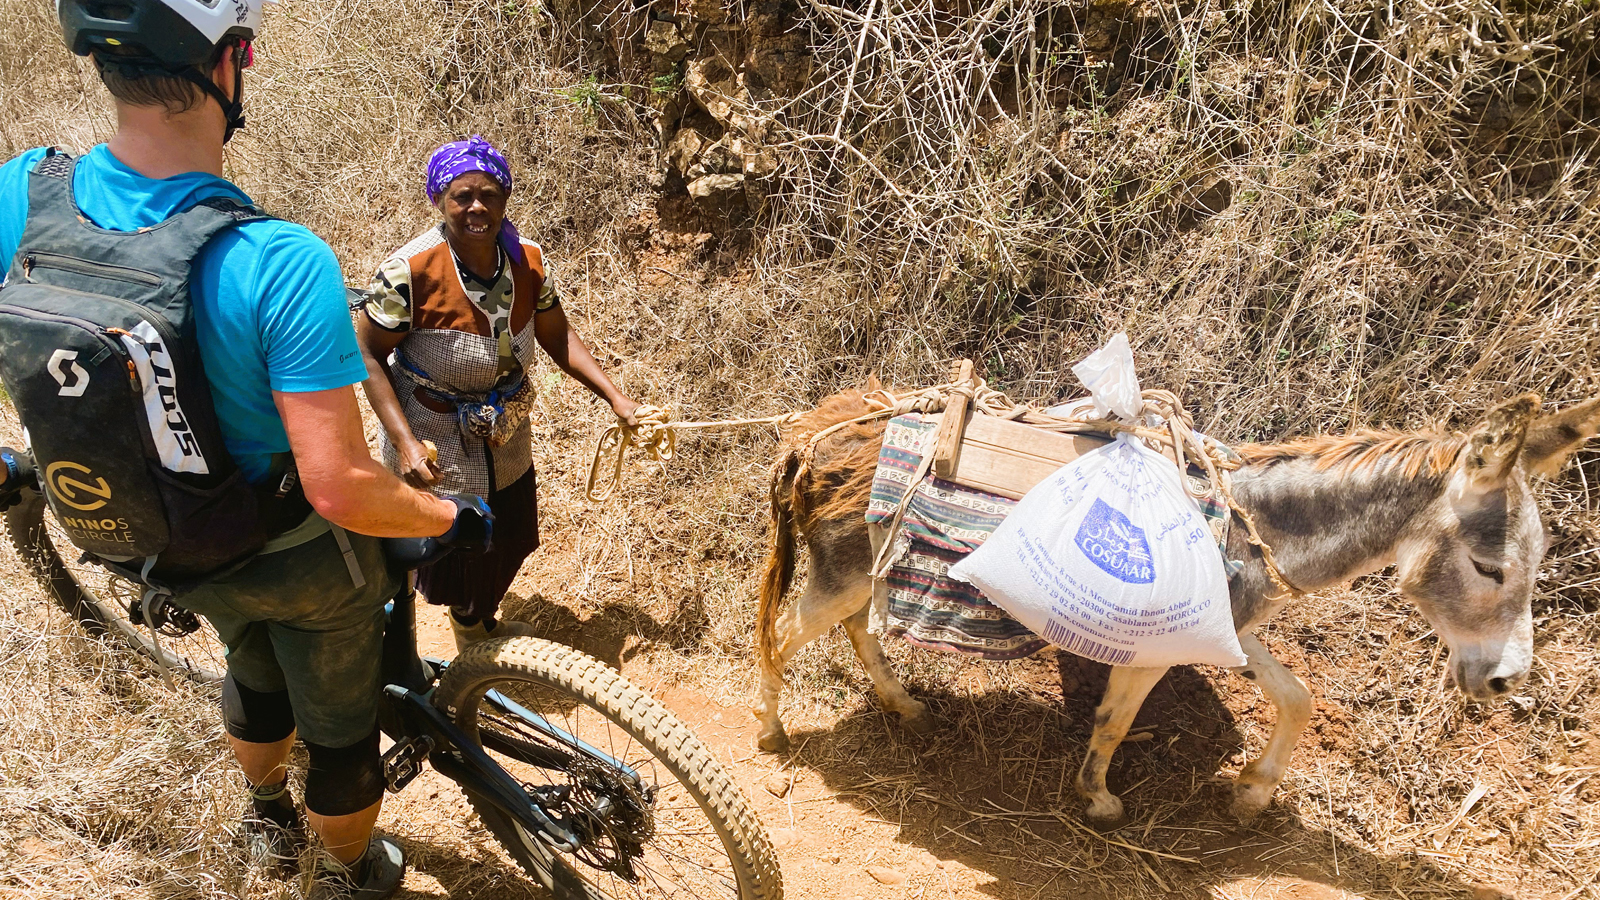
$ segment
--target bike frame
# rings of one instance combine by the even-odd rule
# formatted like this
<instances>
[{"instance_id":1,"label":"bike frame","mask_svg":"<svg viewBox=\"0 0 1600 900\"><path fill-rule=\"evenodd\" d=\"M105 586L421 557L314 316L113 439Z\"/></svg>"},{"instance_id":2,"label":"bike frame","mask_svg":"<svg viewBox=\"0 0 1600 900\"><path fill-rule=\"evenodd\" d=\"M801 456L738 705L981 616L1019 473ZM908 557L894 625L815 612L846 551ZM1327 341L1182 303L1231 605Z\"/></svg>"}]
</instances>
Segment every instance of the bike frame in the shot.
<instances>
[{"instance_id":1,"label":"bike frame","mask_svg":"<svg viewBox=\"0 0 1600 900\"><path fill-rule=\"evenodd\" d=\"M416 648L415 590L409 582L388 606L382 657L383 688L379 716L380 728L397 743L385 756L385 767L393 792L402 789L420 769L421 760L426 757L436 770L505 812L532 834L540 835L552 848L571 853L583 843L582 837L546 810L503 768L431 702L437 676L449 663L430 658L425 665ZM531 729L581 751L638 782L637 770L571 735L494 690L483 699L502 716L517 719ZM573 754L557 749L511 745L490 731L482 735L485 746L534 766L560 771L569 769Z\"/></svg>"}]
</instances>

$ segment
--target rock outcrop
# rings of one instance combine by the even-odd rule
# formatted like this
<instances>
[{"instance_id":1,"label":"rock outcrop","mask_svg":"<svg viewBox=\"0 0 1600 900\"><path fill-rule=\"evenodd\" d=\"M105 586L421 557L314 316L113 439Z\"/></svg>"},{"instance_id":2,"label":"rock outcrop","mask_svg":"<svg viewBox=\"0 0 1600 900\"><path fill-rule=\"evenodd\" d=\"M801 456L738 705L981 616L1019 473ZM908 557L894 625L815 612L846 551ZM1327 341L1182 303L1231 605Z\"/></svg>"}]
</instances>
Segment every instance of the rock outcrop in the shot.
<instances>
[{"instance_id":1,"label":"rock outcrop","mask_svg":"<svg viewBox=\"0 0 1600 900\"><path fill-rule=\"evenodd\" d=\"M778 169L778 156L772 145L772 120L760 110L760 102L801 91L811 70L803 34L792 26L796 10L792 0L764 0L740 5L743 15L720 0L680 0L674 7L653 7L643 43L652 71L652 106L656 109L660 154L667 195L687 195L690 210L718 228L737 225L762 208Z\"/></svg>"}]
</instances>

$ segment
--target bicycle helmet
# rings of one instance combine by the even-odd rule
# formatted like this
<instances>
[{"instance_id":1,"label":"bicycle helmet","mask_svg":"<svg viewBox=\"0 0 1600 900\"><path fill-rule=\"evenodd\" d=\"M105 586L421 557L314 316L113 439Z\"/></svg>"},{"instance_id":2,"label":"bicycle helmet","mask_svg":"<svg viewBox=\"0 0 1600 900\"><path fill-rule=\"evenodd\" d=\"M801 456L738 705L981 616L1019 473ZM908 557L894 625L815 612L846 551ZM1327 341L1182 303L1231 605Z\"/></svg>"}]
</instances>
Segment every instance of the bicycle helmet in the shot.
<instances>
[{"instance_id":1,"label":"bicycle helmet","mask_svg":"<svg viewBox=\"0 0 1600 900\"><path fill-rule=\"evenodd\" d=\"M241 81L236 79L234 97L227 98L210 78L209 69L218 45L229 41L242 45L254 40L261 26L263 0L57 0L57 10L66 44L77 56L93 55L98 67L115 66L126 77L165 75L185 78L203 89L220 103L228 120L228 137L244 125Z\"/></svg>"}]
</instances>

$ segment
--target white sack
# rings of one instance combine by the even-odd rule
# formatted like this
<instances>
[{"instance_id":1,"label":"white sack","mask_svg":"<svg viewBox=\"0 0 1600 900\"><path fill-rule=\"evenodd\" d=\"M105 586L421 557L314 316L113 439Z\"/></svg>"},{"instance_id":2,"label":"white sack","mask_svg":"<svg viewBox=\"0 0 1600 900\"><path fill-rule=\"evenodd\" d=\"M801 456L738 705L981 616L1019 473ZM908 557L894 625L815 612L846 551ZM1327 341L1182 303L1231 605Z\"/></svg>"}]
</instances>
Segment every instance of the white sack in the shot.
<instances>
[{"instance_id":1,"label":"white sack","mask_svg":"<svg viewBox=\"0 0 1600 900\"><path fill-rule=\"evenodd\" d=\"M1056 646L1088 658L1115 665L1153 667L1180 664L1242 665L1246 662L1233 627L1227 580L1218 548L1195 500L1185 492L1177 466L1127 434L1073 461L1032 489L984 544L948 570L951 577L974 584L991 601Z\"/></svg>"}]
</instances>

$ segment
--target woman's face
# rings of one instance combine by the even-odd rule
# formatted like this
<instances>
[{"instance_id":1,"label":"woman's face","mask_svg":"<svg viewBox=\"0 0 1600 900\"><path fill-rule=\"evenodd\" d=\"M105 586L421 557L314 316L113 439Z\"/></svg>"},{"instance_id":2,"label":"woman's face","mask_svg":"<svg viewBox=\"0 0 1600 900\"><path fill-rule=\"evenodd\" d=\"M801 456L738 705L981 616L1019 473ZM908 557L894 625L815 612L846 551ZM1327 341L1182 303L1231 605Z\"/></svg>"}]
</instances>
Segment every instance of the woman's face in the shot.
<instances>
[{"instance_id":1,"label":"woman's face","mask_svg":"<svg viewBox=\"0 0 1600 900\"><path fill-rule=\"evenodd\" d=\"M474 171L455 178L440 195L436 203L443 216L449 241L457 248L492 247L495 243L504 218L507 196L500 183L484 172Z\"/></svg>"}]
</instances>

